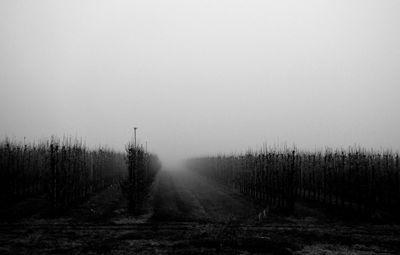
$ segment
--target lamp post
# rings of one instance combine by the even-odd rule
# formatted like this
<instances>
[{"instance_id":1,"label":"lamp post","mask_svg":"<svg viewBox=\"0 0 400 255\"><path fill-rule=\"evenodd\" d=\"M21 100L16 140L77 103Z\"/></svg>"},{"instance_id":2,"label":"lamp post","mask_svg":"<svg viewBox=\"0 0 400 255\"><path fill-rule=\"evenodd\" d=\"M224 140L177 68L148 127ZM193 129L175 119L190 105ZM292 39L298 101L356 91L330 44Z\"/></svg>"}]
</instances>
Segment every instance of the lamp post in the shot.
<instances>
[{"instance_id":1,"label":"lamp post","mask_svg":"<svg viewBox=\"0 0 400 255\"><path fill-rule=\"evenodd\" d=\"M134 146L136 149L136 131L138 128L139 127L134 127Z\"/></svg>"}]
</instances>

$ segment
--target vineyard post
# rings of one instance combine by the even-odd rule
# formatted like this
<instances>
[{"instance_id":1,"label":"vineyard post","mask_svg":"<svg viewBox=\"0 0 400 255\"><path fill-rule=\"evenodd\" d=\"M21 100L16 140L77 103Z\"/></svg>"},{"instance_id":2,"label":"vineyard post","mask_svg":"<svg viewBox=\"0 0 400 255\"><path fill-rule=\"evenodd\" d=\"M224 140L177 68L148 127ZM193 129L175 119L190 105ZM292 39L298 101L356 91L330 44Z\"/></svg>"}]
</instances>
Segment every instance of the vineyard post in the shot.
<instances>
[{"instance_id":1,"label":"vineyard post","mask_svg":"<svg viewBox=\"0 0 400 255\"><path fill-rule=\"evenodd\" d=\"M139 127L134 127L134 146L136 149L136 131L138 128Z\"/></svg>"}]
</instances>

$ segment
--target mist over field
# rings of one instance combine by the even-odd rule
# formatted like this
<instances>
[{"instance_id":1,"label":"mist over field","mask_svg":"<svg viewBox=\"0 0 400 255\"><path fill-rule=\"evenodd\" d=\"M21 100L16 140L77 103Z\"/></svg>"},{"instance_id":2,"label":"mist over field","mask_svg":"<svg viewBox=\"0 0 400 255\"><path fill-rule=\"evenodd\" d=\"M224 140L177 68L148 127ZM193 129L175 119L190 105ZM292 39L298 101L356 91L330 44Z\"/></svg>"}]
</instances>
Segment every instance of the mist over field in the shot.
<instances>
[{"instance_id":1,"label":"mist over field","mask_svg":"<svg viewBox=\"0 0 400 255\"><path fill-rule=\"evenodd\" d=\"M10 136L22 141L24 137L31 141L52 135L75 135L82 138L91 146L102 144L120 150L132 136L134 126L138 126L138 137L141 143L149 142L149 149L156 152L163 161L198 155L235 152L268 144L283 143L309 149L316 147L345 147L356 144L367 147L400 149L400 28L400 1L187 1L20 1L2 0L0 4L0 137Z\"/></svg>"},{"instance_id":2,"label":"mist over field","mask_svg":"<svg viewBox=\"0 0 400 255\"><path fill-rule=\"evenodd\" d=\"M0 254L272 254L400 254L400 1L395 0L43 0L0 0Z\"/></svg>"}]
</instances>

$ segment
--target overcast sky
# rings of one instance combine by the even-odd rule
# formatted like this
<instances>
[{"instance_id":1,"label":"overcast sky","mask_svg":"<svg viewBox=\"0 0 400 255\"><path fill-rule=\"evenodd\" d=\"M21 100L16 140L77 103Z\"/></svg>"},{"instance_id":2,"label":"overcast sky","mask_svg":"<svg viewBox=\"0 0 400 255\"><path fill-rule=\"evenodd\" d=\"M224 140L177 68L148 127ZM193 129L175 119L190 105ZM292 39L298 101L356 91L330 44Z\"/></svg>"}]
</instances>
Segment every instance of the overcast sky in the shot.
<instances>
[{"instance_id":1,"label":"overcast sky","mask_svg":"<svg viewBox=\"0 0 400 255\"><path fill-rule=\"evenodd\" d=\"M375 0L343 1L228 0L92 1L34 1L0 0L0 136L32 139L67 134L83 137L89 145L105 144L120 150L131 137L135 126L139 126L138 137L163 159L218 153L240 152L250 147L257 148L266 143L288 142L302 148L325 147L345 147L356 144L368 147L400 149L400 1Z\"/></svg>"}]
</instances>

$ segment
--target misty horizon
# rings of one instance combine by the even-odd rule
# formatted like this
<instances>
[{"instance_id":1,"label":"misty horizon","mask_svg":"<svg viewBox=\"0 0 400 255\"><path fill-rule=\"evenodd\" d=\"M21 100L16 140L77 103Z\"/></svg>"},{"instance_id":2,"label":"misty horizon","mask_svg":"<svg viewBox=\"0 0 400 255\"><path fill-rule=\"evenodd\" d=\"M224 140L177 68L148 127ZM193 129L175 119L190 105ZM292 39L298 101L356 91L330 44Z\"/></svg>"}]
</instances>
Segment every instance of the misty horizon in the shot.
<instances>
[{"instance_id":1,"label":"misty horizon","mask_svg":"<svg viewBox=\"0 0 400 255\"><path fill-rule=\"evenodd\" d=\"M34 1L22 4L18 1L1 1L0 9L0 136L30 141L56 136L70 135L83 139L91 148L101 144L117 150L123 150L127 142L132 139L134 126L138 127L138 142L144 144L148 142L149 150L159 155L162 160L174 160L200 155L236 153L261 148L265 145L284 144L304 149L326 148L345 148L356 145L367 148L400 150L400 104L398 99L400 74L400 18L398 14L400 3L396 1L284 1L274 2L252 1L108 1Z\"/></svg>"},{"instance_id":2,"label":"misty horizon","mask_svg":"<svg viewBox=\"0 0 400 255\"><path fill-rule=\"evenodd\" d=\"M400 254L400 0L251 0L1 0L0 5L0 205L0 254L357 254Z\"/></svg>"}]
</instances>

